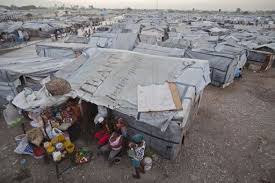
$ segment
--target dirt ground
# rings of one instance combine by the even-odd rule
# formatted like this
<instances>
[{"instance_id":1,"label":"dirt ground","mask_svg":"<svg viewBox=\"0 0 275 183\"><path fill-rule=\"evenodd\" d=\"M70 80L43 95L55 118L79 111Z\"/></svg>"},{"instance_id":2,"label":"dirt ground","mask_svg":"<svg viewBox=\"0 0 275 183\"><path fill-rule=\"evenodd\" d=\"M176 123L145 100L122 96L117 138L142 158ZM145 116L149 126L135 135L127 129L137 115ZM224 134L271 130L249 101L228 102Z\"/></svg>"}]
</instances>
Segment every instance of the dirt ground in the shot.
<instances>
[{"instance_id":1,"label":"dirt ground","mask_svg":"<svg viewBox=\"0 0 275 183\"><path fill-rule=\"evenodd\" d=\"M275 182L275 69L265 73L257 73L246 71L242 79L233 83L232 85L224 89L211 86L206 87L200 110L197 117L190 127L185 146L182 150L177 159L173 161L166 160L159 158L153 162L153 166L152 170L143 175L141 180L135 180L131 177L132 171L130 164L125 156L120 164L109 167L102 157L97 157L88 164L71 169L64 173L59 180L56 177L54 164L45 164L43 160L36 160L29 156L16 155L13 151L15 147L14 136L21 134L21 128L13 129L8 129L2 119L0 125L0 182L59 182L130 182L164 182L187 183L191 182L198 183L213 183L217 182L236 183L268 183ZM27 171L23 172L20 168L20 161L25 158L27 162ZM96 150L90 146L94 152ZM82 144L87 146L86 142Z\"/></svg>"}]
</instances>

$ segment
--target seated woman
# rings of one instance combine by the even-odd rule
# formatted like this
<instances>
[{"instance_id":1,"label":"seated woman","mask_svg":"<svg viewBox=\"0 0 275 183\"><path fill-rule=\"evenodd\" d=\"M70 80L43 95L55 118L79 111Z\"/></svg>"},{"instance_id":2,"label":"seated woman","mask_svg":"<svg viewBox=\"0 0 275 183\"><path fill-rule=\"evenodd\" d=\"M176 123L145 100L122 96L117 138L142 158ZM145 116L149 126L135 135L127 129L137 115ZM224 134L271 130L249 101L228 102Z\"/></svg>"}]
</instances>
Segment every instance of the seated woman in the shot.
<instances>
[{"instance_id":1,"label":"seated woman","mask_svg":"<svg viewBox=\"0 0 275 183\"><path fill-rule=\"evenodd\" d=\"M109 143L101 147L100 148L100 152L101 152L106 155L108 155L108 160L111 164L113 162L115 157L121 152L123 143L123 137L118 132L114 131L111 136L109 140Z\"/></svg>"},{"instance_id":2,"label":"seated woman","mask_svg":"<svg viewBox=\"0 0 275 183\"><path fill-rule=\"evenodd\" d=\"M108 144L108 140L110 137L110 129L108 125L106 120L102 117L101 116L98 120L97 126L98 124L100 129L100 130L95 133L95 137L98 141L97 143L99 146L100 147L106 144L107 142Z\"/></svg>"}]
</instances>

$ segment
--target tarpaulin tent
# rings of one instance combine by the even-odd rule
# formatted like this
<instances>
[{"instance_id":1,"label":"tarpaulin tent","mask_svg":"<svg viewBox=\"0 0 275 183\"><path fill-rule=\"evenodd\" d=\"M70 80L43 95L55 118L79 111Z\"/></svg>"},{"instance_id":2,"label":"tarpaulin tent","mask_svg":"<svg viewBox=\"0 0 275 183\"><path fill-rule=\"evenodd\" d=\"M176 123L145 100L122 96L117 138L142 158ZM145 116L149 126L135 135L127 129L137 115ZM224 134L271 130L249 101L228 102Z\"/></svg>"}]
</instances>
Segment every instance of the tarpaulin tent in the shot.
<instances>
[{"instance_id":1,"label":"tarpaulin tent","mask_svg":"<svg viewBox=\"0 0 275 183\"><path fill-rule=\"evenodd\" d=\"M51 34L54 32L55 28L46 23L34 22L25 22L22 26L23 28L29 32L30 36L37 37L50 37L50 33Z\"/></svg>"},{"instance_id":2,"label":"tarpaulin tent","mask_svg":"<svg viewBox=\"0 0 275 183\"><path fill-rule=\"evenodd\" d=\"M154 55L163 56L177 57L182 58L184 55L185 50L184 49L172 48L164 47L153 45L142 43L141 43L137 45L133 51L142 53Z\"/></svg>"},{"instance_id":3,"label":"tarpaulin tent","mask_svg":"<svg viewBox=\"0 0 275 183\"><path fill-rule=\"evenodd\" d=\"M136 33L94 33L90 39L90 40L88 44L89 45L93 47L108 48L118 49L127 50L133 50L135 45L138 43L138 38Z\"/></svg>"},{"instance_id":4,"label":"tarpaulin tent","mask_svg":"<svg viewBox=\"0 0 275 183\"><path fill-rule=\"evenodd\" d=\"M191 50L189 49L185 51L185 53L184 57L188 58L209 60L209 62L211 74L211 84L218 86L223 86L223 87L228 85L234 81L235 72L237 68L238 64L238 59L233 56L229 54L227 54L206 50Z\"/></svg>"},{"instance_id":5,"label":"tarpaulin tent","mask_svg":"<svg viewBox=\"0 0 275 183\"><path fill-rule=\"evenodd\" d=\"M209 74L210 74L208 61L202 60L156 56L121 50L92 48L85 51L86 55L90 57L87 60L69 65L56 73L56 76L66 79L72 87L74 95L85 101L111 108L115 114L123 116L126 120L128 124L130 134L137 133L142 133L145 137L146 143L154 149L161 155L167 158L174 159L177 155L181 148L183 137L190 123L191 115L198 104L203 91L205 87L210 81ZM138 97L137 90L138 86L144 86L161 85L167 81L175 84L182 105L180 110L165 111L157 112L138 112ZM155 96L162 91L156 91Z\"/></svg>"},{"instance_id":6,"label":"tarpaulin tent","mask_svg":"<svg viewBox=\"0 0 275 183\"><path fill-rule=\"evenodd\" d=\"M56 59L52 58L35 56L19 57L3 57L3 55L0 59L0 95L2 99L1 101L4 102L7 96L10 95L15 96L17 92L16 87L21 84L19 80L20 76L27 77L34 80L39 80L44 78L64 67L64 66L69 63L74 59Z\"/></svg>"},{"instance_id":7,"label":"tarpaulin tent","mask_svg":"<svg viewBox=\"0 0 275 183\"><path fill-rule=\"evenodd\" d=\"M63 42L67 43L77 43L88 44L90 40L90 37L86 37L76 36L70 36L67 38L68 39Z\"/></svg>"},{"instance_id":8,"label":"tarpaulin tent","mask_svg":"<svg viewBox=\"0 0 275 183\"><path fill-rule=\"evenodd\" d=\"M5 33L11 33L21 28L23 24L22 22L3 22L1 23L0 24L0 33L4 32Z\"/></svg>"},{"instance_id":9,"label":"tarpaulin tent","mask_svg":"<svg viewBox=\"0 0 275 183\"><path fill-rule=\"evenodd\" d=\"M43 42L45 43L40 43L36 45L36 49L37 55L44 57L59 58L75 58L76 56L76 52L82 52L83 49L93 47L87 44L71 43L66 43L48 42Z\"/></svg>"}]
</instances>

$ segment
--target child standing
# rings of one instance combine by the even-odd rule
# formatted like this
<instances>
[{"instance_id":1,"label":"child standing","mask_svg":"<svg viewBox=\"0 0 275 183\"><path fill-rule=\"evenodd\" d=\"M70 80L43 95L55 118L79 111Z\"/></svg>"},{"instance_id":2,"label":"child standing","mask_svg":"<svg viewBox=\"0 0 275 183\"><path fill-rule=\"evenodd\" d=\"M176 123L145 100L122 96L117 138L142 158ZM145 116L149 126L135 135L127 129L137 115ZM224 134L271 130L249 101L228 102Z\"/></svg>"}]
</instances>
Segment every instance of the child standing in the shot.
<instances>
[{"instance_id":1,"label":"child standing","mask_svg":"<svg viewBox=\"0 0 275 183\"><path fill-rule=\"evenodd\" d=\"M140 177L140 172L143 173L145 173L143 165L141 163L144 157L145 148L146 146L143 135L139 134L137 134L132 137L132 142L129 143L130 151L129 149L128 154L131 160L132 166L133 166L135 170L135 174L133 174L133 177L137 179L141 178Z\"/></svg>"}]
</instances>

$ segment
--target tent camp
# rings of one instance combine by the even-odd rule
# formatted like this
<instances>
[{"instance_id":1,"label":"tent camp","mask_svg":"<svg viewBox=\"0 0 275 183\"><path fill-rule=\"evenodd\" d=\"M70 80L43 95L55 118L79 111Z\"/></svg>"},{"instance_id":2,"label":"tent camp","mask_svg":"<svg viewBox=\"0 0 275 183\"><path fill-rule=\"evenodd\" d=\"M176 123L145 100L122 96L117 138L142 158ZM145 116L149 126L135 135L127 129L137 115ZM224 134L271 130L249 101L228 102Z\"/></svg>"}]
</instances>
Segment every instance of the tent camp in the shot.
<instances>
[{"instance_id":1,"label":"tent camp","mask_svg":"<svg viewBox=\"0 0 275 183\"><path fill-rule=\"evenodd\" d=\"M106 107L113 111L114 115L123 117L127 121L130 134L140 133L145 136L146 143L164 157L171 159L175 158L180 150L187 129L190 124L192 118L192 114L196 113L204 88L210 82L208 61L183 58L179 58L155 56L121 50L93 48L84 51L89 58L73 65L69 65L56 73L56 76L68 80L74 91L72 97L78 97L87 102ZM147 97L152 98L153 95L154 100L145 100ZM162 97L168 97L164 101Z\"/></svg>"}]
</instances>

